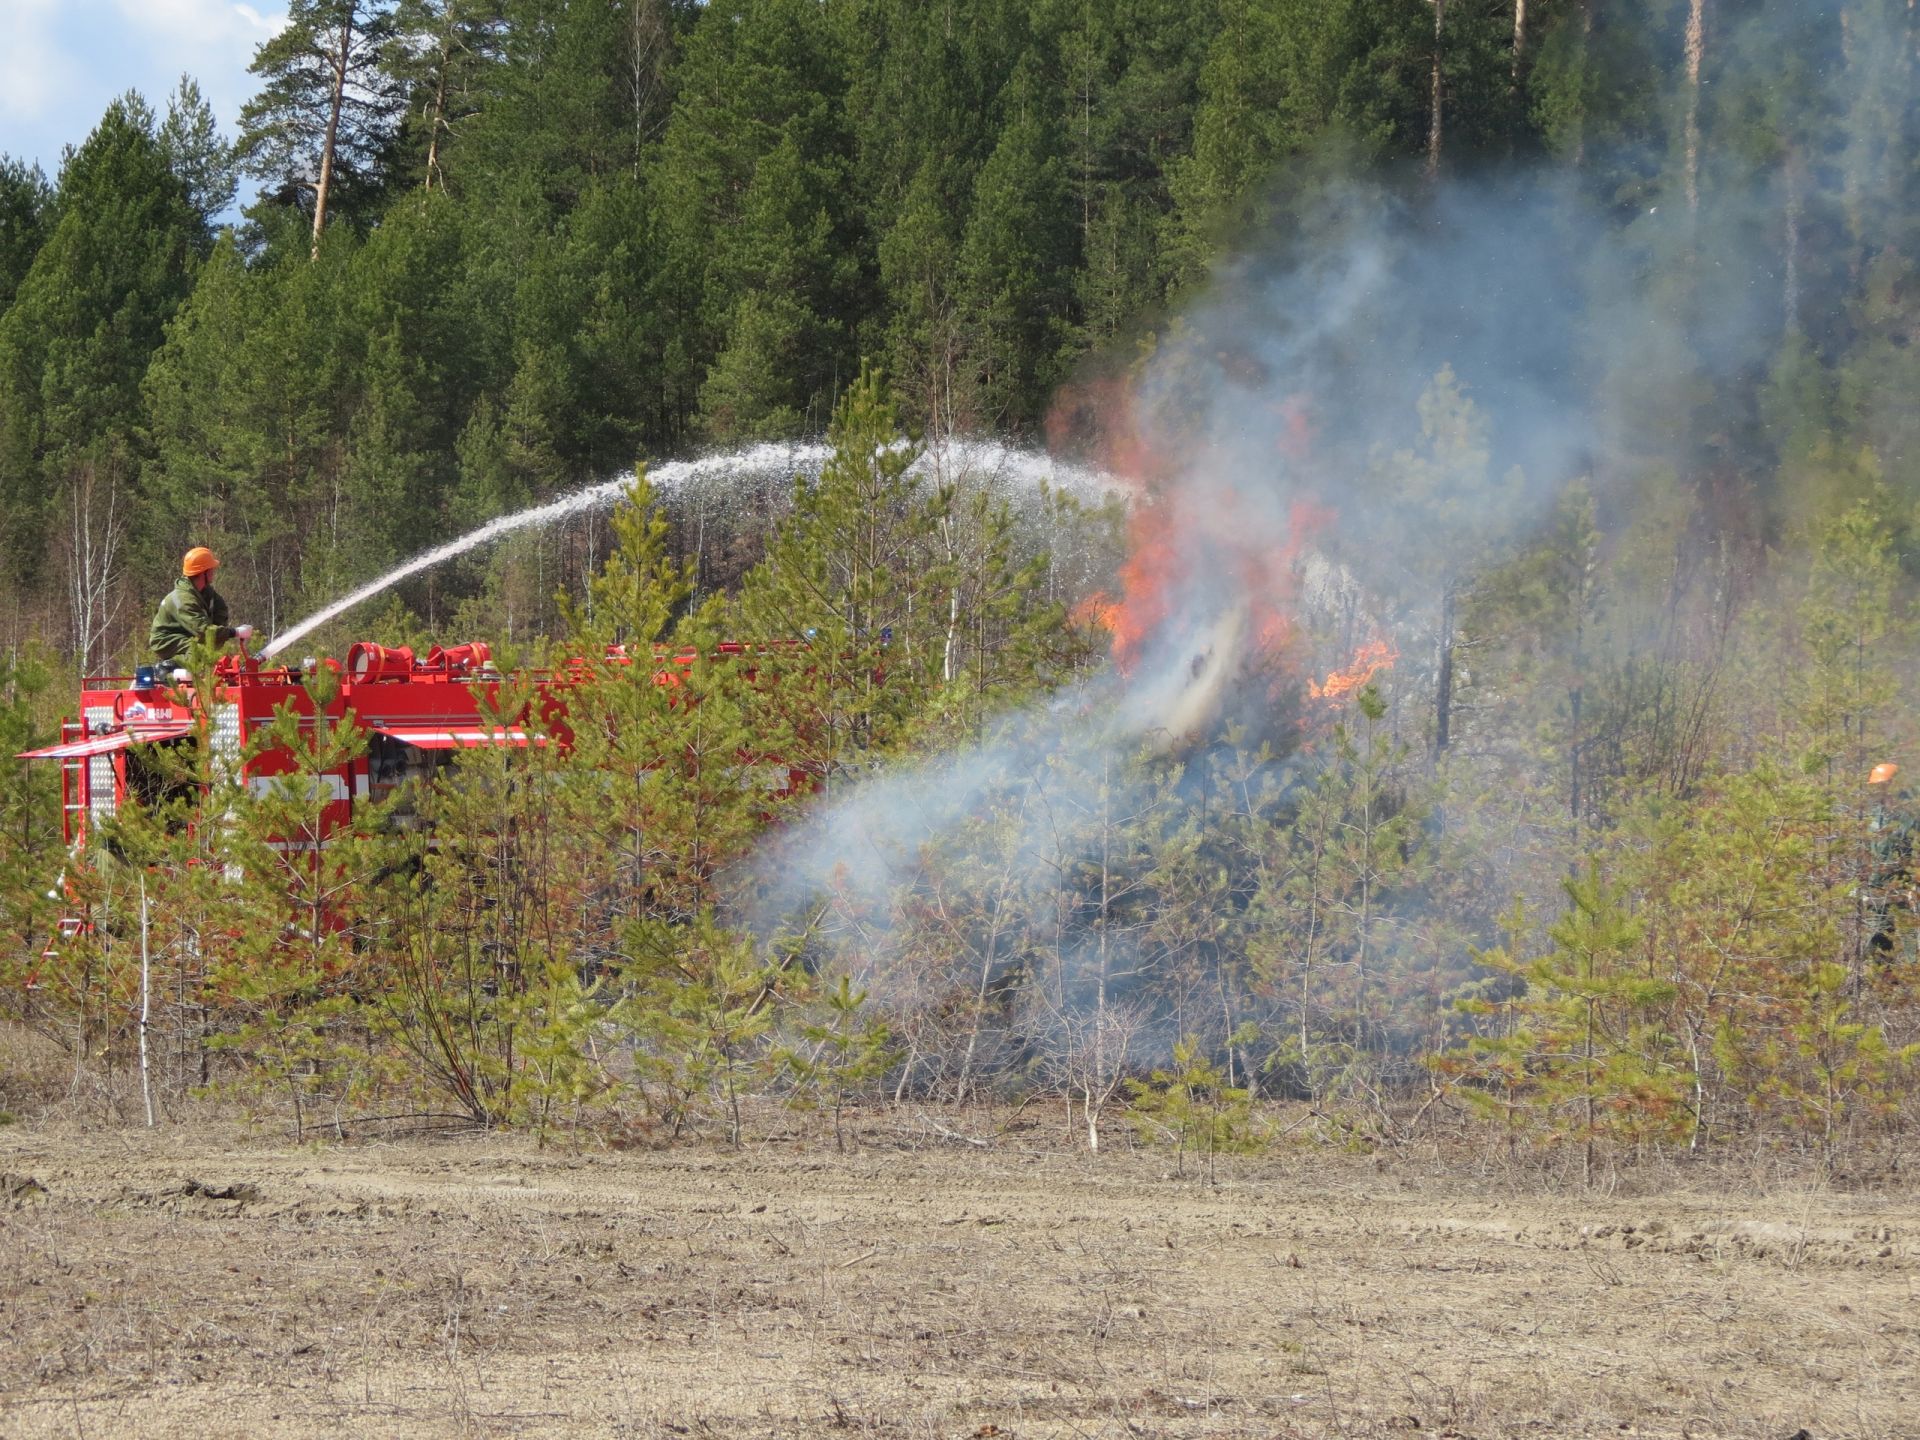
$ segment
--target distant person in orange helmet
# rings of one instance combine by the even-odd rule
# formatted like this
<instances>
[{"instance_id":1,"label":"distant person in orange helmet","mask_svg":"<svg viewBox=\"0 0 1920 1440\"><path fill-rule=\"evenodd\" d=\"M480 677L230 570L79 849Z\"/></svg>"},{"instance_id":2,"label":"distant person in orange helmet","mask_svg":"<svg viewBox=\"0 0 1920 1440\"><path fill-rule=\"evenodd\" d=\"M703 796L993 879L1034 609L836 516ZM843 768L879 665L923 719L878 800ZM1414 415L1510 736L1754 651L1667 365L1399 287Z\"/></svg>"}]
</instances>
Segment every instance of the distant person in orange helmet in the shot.
<instances>
[{"instance_id":1,"label":"distant person in orange helmet","mask_svg":"<svg viewBox=\"0 0 1920 1440\"><path fill-rule=\"evenodd\" d=\"M1916 823L1910 790L1894 786L1901 767L1891 761L1875 765L1867 781L1872 802L1869 817L1871 872L1865 894L1871 949L1880 955L1891 955L1896 947L1896 931L1911 926L1915 895L1914 872Z\"/></svg>"},{"instance_id":2,"label":"distant person in orange helmet","mask_svg":"<svg viewBox=\"0 0 1920 1440\"><path fill-rule=\"evenodd\" d=\"M159 605L150 628L149 649L162 664L174 663L211 632L213 640L221 645L237 638L244 641L252 636L252 626L230 627L228 602L212 587L212 576L220 561L208 547L196 546L183 557L181 577Z\"/></svg>"}]
</instances>

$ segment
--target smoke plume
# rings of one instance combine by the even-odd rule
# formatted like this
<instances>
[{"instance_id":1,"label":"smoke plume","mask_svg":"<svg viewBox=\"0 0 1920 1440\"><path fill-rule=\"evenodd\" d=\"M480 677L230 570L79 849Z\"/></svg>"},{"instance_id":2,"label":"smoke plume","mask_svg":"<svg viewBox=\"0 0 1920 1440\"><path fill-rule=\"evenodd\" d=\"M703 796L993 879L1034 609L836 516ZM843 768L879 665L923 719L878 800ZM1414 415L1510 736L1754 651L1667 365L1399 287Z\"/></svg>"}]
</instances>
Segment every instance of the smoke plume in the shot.
<instances>
[{"instance_id":1,"label":"smoke plume","mask_svg":"<svg viewBox=\"0 0 1920 1440\"><path fill-rule=\"evenodd\" d=\"M1061 395L1048 430L1053 452L1105 469L1130 495L1130 552L1110 587L1081 609L1112 636L1110 671L1009 722L986 744L860 784L773 843L754 866L758 929L838 909L860 915L864 977L884 995L891 961L887 914L929 878L929 853L998 845L1035 899L1065 863L1060 812L1151 806L1138 757L1199 754L1228 731L1268 745L1295 786L1315 772L1314 741L1364 683L1385 688L1394 726L1416 756L1446 745L1455 602L1473 575L1526 545L1570 482L1587 481L1605 506L1629 507L1648 472L1690 473L1713 447L1703 398L1765 369L1799 303L1778 281L1778 234L1763 224L1769 193L1742 186L1694 211L1652 203L1630 216L1543 172L1474 180L1354 179L1309 162L1278 181L1269 224L1222 265L1143 358L1091 369ZM1070 1021L1095 1003L1088 932L1064 939L1050 1005ZM1107 1007L1115 957L1101 949L1097 1003Z\"/></svg>"}]
</instances>

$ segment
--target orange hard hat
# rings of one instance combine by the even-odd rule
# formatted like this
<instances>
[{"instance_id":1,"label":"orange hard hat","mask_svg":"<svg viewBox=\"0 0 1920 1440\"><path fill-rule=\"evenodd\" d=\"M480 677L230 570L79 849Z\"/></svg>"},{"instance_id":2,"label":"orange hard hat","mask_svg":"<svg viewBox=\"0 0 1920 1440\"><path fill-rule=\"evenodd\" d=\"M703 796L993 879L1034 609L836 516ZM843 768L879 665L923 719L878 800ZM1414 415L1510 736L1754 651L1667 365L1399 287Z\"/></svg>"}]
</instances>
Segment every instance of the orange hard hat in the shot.
<instances>
[{"instance_id":1,"label":"orange hard hat","mask_svg":"<svg viewBox=\"0 0 1920 1440\"><path fill-rule=\"evenodd\" d=\"M1898 772L1900 767L1896 763L1884 762L1874 766L1868 781L1869 785L1879 785L1891 781Z\"/></svg>"},{"instance_id":2,"label":"orange hard hat","mask_svg":"<svg viewBox=\"0 0 1920 1440\"><path fill-rule=\"evenodd\" d=\"M216 555L208 547L198 546L187 551L182 562L182 575L191 577L216 569L220 563Z\"/></svg>"}]
</instances>

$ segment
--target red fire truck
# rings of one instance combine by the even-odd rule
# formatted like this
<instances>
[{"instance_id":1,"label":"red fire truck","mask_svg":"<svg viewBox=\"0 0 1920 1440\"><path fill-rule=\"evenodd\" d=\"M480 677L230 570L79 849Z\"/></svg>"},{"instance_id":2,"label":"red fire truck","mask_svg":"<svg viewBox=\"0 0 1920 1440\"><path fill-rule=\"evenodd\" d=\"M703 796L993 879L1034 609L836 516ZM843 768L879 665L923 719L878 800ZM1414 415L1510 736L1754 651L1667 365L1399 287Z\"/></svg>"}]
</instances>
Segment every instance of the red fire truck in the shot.
<instances>
[{"instance_id":1,"label":"red fire truck","mask_svg":"<svg viewBox=\"0 0 1920 1440\"><path fill-rule=\"evenodd\" d=\"M276 748L248 754L253 737L287 704L302 716L315 714L314 689L332 688L324 713L366 731L368 743L361 757L324 776L332 797L323 818L324 834L351 823L355 805L381 799L409 780L425 779L463 750L496 746L573 746L567 719L567 693L594 677L595 666L581 659L555 670L508 676L493 667L487 645L434 646L421 658L408 648L356 643L342 664L330 659L275 666L240 652L220 659L209 694L200 694L178 673L145 666L132 677L93 677L82 682L79 718L63 723L60 742L21 756L61 762L64 833L70 847L85 845L94 826L133 796L152 794L169 782L147 746L183 743L205 724L215 772L262 791L295 767L294 757ZM743 758L773 795L787 796L808 788L807 774L764 756ZM654 684L677 688L681 673L698 658L691 652L654 652ZM502 689L511 682L524 682L531 695L511 724L495 719ZM618 665L636 663L622 647L611 647L607 658ZM716 653L740 656L748 647L727 642ZM328 688L313 685L323 667L335 682Z\"/></svg>"}]
</instances>

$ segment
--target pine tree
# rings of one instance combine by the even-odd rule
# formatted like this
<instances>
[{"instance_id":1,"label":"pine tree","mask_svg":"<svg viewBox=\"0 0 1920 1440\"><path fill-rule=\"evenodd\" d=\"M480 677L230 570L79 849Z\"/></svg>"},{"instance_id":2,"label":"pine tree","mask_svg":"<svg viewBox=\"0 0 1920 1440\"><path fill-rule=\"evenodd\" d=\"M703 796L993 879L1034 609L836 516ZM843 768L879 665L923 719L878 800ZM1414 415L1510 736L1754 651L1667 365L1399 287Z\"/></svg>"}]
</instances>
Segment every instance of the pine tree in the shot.
<instances>
[{"instance_id":1,"label":"pine tree","mask_svg":"<svg viewBox=\"0 0 1920 1440\"><path fill-rule=\"evenodd\" d=\"M898 1022L908 1047L896 1094L933 1092L963 1104L978 1100L1019 1042L1022 1001L1031 1006L1037 918L1030 900L1024 786L995 786L929 840L893 894L858 884L832 888L820 926L836 960L865 987L876 991ZM930 778L930 791L949 782L943 773Z\"/></svg>"},{"instance_id":2,"label":"pine tree","mask_svg":"<svg viewBox=\"0 0 1920 1440\"><path fill-rule=\"evenodd\" d=\"M780 798L763 782L783 766L741 718L755 680L752 655L723 652L715 607L681 617L691 590L691 567L667 555L668 528L642 478L612 521L614 550L590 585L585 608L568 606L575 644L595 678L577 692L568 721L574 732L574 766L600 777L579 789L576 823L605 861L592 914L612 932L610 945L629 946L619 927L647 921L648 944L674 950L676 931L721 902L720 871L739 856Z\"/></svg>"},{"instance_id":3,"label":"pine tree","mask_svg":"<svg viewBox=\"0 0 1920 1440\"><path fill-rule=\"evenodd\" d=\"M766 559L743 582L739 606L744 632L766 648L756 666L764 678L754 723L767 725L768 747L807 771L829 792L857 771L860 757L885 755L900 743L926 699L941 652L934 627L943 619L925 596L938 592L942 576L927 560L926 546L936 519L911 470L919 448L903 441L882 377L868 369L846 393L829 436L835 451L815 482L797 481L792 512L768 542Z\"/></svg>"},{"instance_id":4,"label":"pine tree","mask_svg":"<svg viewBox=\"0 0 1920 1440\"><path fill-rule=\"evenodd\" d=\"M249 71L262 79L265 88L242 108L237 150L247 171L275 188L269 200L283 206L312 205L311 248L316 256L331 209L351 209L356 192L370 196L381 184L381 162L404 102L381 64L395 33L392 0L292 0L284 28L259 47Z\"/></svg>"},{"instance_id":5,"label":"pine tree","mask_svg":"<svg viewBox=\"0 0 1920 1440\"><path fill-rule=\"evenodd\" d=\"M797 1096L809 1103L823 1103L832 1113L836 1150L845 1150L843 1115L848 1102L864 1088L885 1075L897 1059L886 1022L864 1014L868 993L854 990L848 977L844 975L818 1001L820 1019L800 1025L800 1035L809 1048L788 1047L781 1059L798 1084Z\"/></svg>"},{"instance_id":6,"label":"pine tree","mask_svg":"<svg viewBox=\"0 0 1920 1440\"><path fill-rule=\"evenodd\" d=\"M888 359L912 414L937 436L967 427L972 417L971 388L964 364L968 345L954 281L958 246L955 197L942 192L941 167L931 160L913 180L895 223L878 245L879 274L890 304Z\"/></svg>"},{"instance_id":7,"label":"pine tree","mask_svg":"<svg viewBox=\"0 0 1920 1440\"><path fill-rule=\"evenodd\" d=\"M940 737L981 742L1000 715L1064 676L1079 653L1067 632L1065 606L1048 602L1042 582L1051 560L1045 552L1027 553L1030 544L1005 503L984 486L968 494L961 492L969 477L960 477L934 497L932 551L941 560L935 579L944 583L944 595L930 587L929 602L945 608L939 641L938 678L940 687L922 744Z\"/></svg>"},{"instance_id":8,"label":"pine tree","mask_svg":"<svg viewBox=\"0 0 1920 1440\"><path fill-rule=\"evenodd\" d=\"M678 340L673 317L663 306L660 268L662 223L653 194L643 181L623 172L590 187L569 219L565 259L567 286L575 305L559 336L571 348L571 385L578 398L574 427L574 455L596 474L613 468L638 448L663 445L678 436L680 421L669 386L670 356Z\"/></svg>"},{"instance_id":9,"label":"pine tree","mask_svg":"<svg viewBox=\"0 0 1920 1440\"><path fill-rule=\"evenodd\" d=\"M419 817L408 846L385 867L386 880L374 904L376 946L368 965L381 982L372 1019L380 1036L404 1055L415 1074L480 1124L505 1124L528 1113L524 1083L532 1079L536 1102L555 1093L540 1086L578 1080L577 1072L557 1068L555 1025L574 1013L581 996L556 978L555 966L574 966L592 873L590 839L568 824L568 773L548 715L536 708L531 686L503 685L481 712L483 726L528 730L530 743L467 750L458 765L400 801ZM535 1057L522 1048L529 1034L537 1042Z\"/></svg>"},{"instance_id":10,"label":"pine tree","mask_svg":"<svg viewBox=\"0 0 1920 1440\"><path fill-rule=\"evenodd\" d=\"M1173 1138L1176 1155L1176 1174L1182 1175L1189 1148L1204 1157L1208 1184L1217 1182L1217 1157L1222 1153L1244 1152L1255 1148L1250 1132L1251 1106L1248 1089L1231 1085L1195 1035L1185 1035L1173 1044L1171 1067L1154 1070L1148 1080L1129 1079L1128 1086L1133 1096L1131 1107L1137 1128L1153 1138Z\"/></svg>"},{"instance_id":11,"label":"pine tree","mask_svg":"<svg viewBox=\"0 0 1920 1440\"><path fill-rule=\"evenodd\" d=\"M125 622L122 586L136 507L134 489L142 442L141 375L191 282L198 223L153 131L153 115L136 94L114 101L84 145L69 154L60 176L56 223L0 323L0 542L27 585L55 580L62 586L68 642L85 668L111 648Z\"/></svg>"},{"instance_id":12,"label":"pine tree","mask_svg":"<svg viewBox=\"0 0 1920 1440\"><path fill-rule=\"evenodd\" d=\"M698 317L685 347L683 369L669 380L701 409L712 433L750 435L817 425L834 403L837 378L853 371L844 338L859 307L852 287L857 275L845 184L848 141L837 102L846 87L825 11L798 0L706 6L686 45L674 107L662 139L654 178L667 225L663 255L669 303Z\"/></svg>"},{"instance_id":13,"label":"pine tree","mask_svg":"<svg viewBox=\"0 0 1920 1440\"><path fill-rule=\"evenodd\" d=\"M1604 537L1598 529L1596 503L1589 484L1579 480L1563 492L1538 539L1507 563L1490 569L1461 608L1461 626L1482 656L1461 687L1467 703L1481 711L1475 729L1488 737L1530 737L1533 748L1531 771L1550 771L1552 780L1532 785L1514 782L1524 792L1506 815L1538 805L1542 824L1555 809L1564 814L1568 844L1578 846L1578 827L1590 816L1605 778L1592 775L1595 718L1588 691L1604 692L1604 659L1610 643L1608 580L1599 562Z\"/></svg>"},{"instance_id":14,"label":"pine tree","mask_svg":"<svg viewBox=\"0 0 1920 1440\"><path fill-rule=\"evenodd\" d=\"M227 930L240 941L206 977L215 1051L234 1056L237 1071L227 1087L264 1098L287 1096L297 1138L322 1121L310 1112L323 1109L339 1134L343 1112L360 1104L386 1077L380 1059L366 1043L358 1008L373 984L365 968L375 879L394 848L382 831L392 801L356 800L350 825L339 823L337 780L366 751L367 735L356 725L328 719L332 677L322 669L309 687L311 715L288 703L250 739L248 753L256 765L271 753L285 769L227 805L217 829Z\"/></svg>"},{"instance_id":15,"label":"pine tree","mask_svg":"<svg viewBox=\"0 0 1920 1440\"><path fill-rule=\"evenodd\" d=\"M293 619L302 598L302 548L294 537L314 537L316 557L332 549L328 503L338 488L345 456L343 417L361 344L358 325L348 303L353 245L332 245L317 265L303 254L250 269L230 236L219 241L149 367L141 390L150 413L154 457L143 478L147 505L141 557L148 569L169 564L190 544L207 543L223 556L222 589L239 612L272 629Z\"/></svg>"},{"instance_id":16,"label":"pine tree","mask_svg":"<svg viewBox=\"0 0 1920 1440\"><path fill-rule=\"evenodd\" d=\"M1039 419L1036 403L1058 379L1061 351L1068 341L1071 321L1073 236L1058 130L1052 125L1037 61L1025 59L999 101L1007 117L996 146L978 173L959 258L963 322L972 328L970 378L979 417L1016 430Z\"/></svg>"},{"instance_id":17,"label":"pine tree","mask_svg":"<svg viewBox=\"0 0 1920 1440\"><path fill-rule=\"evenodd\" d=\"M1496 476L1491 467L1487 421L1450 367L1443 367L1418 402L1421 436L1418 449L1397 452L1379 468L1372 482L1393 497L1385 513L1388 536L1369 535L1366 553L1355 553L1354 564L1363 566L1376 554L1412 557L1406 569L1380 578L1420 619L1432 638L1431 658L1434 701L1431 741L1434 755L1443 756L1453 743L1459 609L1464 591L1483 568L1500 555L1514 517L1513 498L1518 490L1518 475Z\"/></svg>"},{"instance_id":18,"label":"pine tree","mask_svg":"<svg viewBox=\"0 0 1920 1440\"><path fill-rule=\"evenodd\" d=\"M667 1099L664 1108L677 1136L700 1099L717 1098L725 1113L730 1143L737 1148L744 1134L741 1104L747 1086L777 1059L764 1043L772 1030L786 974L780 966L759 960L753 942L727 931L706 911L673 937L671 945L642 942L633 948L638 961L626 971L631 993L621 1007L621 1021L635 1037Z\"/></svg>"},{"instance_id":19,"label":"pine tree","mask_svg":"<svg viewBox=\"0 0 1920 1440\"><path fill-rule=\"evenodd\" d=\"M1036 9L1036 27L1048 36L1054 51L1058 121L1077 236L1077 339L1089 349L1111 340L1165 297L1176 270L1168 242L1173 206L1171 175L1190 148L1201 66L1222 24L1218 8L1144 0L1118 8L1052 4Z\"/></svg>"},{"instance_id":20,"label":"pine tree","mask_svg":"<svg viewBox=\"0 0 1920 1440\"><path fill-rule=\"evenodd\" d=\"M40 167L0 154L0 316L8 309L51 228L53 194Z\"/></svg>"},{"instance_id":21,"label":"pine tree","mask_svg":"<svg viewBox=\"0 0 1920 1440\"><path fill-rule=\"evenodd\" d=\"M466 57L469 117L461 121L456 143L437 156L451 190L474 205L496 247L481 263L511 267L525 257L525 247L574 207L593 182L635 173L659 125L666 101L658 65L660 0L623 0L603 5L579 5L560 0L502 0L483 6L461 0L458 8L437 11L441 26L457 13L459 27L485 30L495 9L501 19L497 37L471 36ZM498 62L472 63L481 51L492 51Z\"/></svg>"},{"instance_id":22,"label":"pine tree","mask_svg":"<svg viewBox=\"0 0 1920 1440\"><path fill-rule=\"evenodd\" d=\"M1370 161L1417 152L1427 139L1432 9L1364 0L1228 0L1198 77L1191 148L1173 166L1168 182L1178 210L1168 246L1183 280L1198 279L1222 240L1274 223L1273 179L1283 163L1337 135L1348 149L1340 158L1342 171L1358 170Z\"/></svg>"},{"instance_id":23,"label":"pine tree","mask_svg":"<svg viewBox=\"0 0 1920 1440\"><path fill-rule=\"evenodd\" d=\"M1124 1077L1133 1038L1142 1025L1143 1011L1166 1010L1168 995L1154 993L1156 983L1171 980L1153 947L1153 927L1168 840L1179 824L1183 771L1178 763L1145 751L1130 754L1062 747L1036 775L1034 803L1049 815L1033 860L1049 883L1052 912L1036 928L1033 988L1050 1009L1069 1063L1068 1085L1079 1090L1090 1148L1098 1148L1100 1107Z\"/></svg>"},{"instance_id":24,"label":"pine tree","mask_svg":"<svg viewBox=\"0 0 1920 1440\"><path fill-rule=\"evenodd\" d=\"M1866 891L1873 879L1871 795L1865 782L1873 765L1884 759L1897 687L1890 649L1901 644L1913 626L1906 606L1894 604L1896 570L1885 523L1874 503L1863 501L1832 517L1822 529L1797 616L1805 659L1789 687L1802 768L1819 779L1831 811L1838 821L1820 857L1819 872L1826 883ZM1843 963L1856 981L1867 959L1867 945L1876 923L1864 904L1857 904L1843 931Z\"/></svg>"},{"instance_id":25,"label":"pine tree","mask_svg":"<svg viewBox=\"0 0 1920 1440\"><path fill-rule=\"evenodd\" d=\"M1885 522L1874 503L1862 501L1826 522L1815 552L1798 618L1810 663L1797 688L1808 766L1848 792L1872 763L1886 708L1894 696L1894 681L1885 646L1898 638L1903 624L1892 602L1896 572Z\"/></svg>"},{"instance_id":26,"label":"pine tree","mask_svg":"<svg viewBox=\"0 0 1920 1440\"><path fill-rule=\"evenodd\" d=\"M1703 1152L1721 1132L1736 1131L1759 1087L1743 1059L1770 1044L1810 972L1828 961L1836 938L1833 920L1845 910L1832 891L1816 882L1818 836L1833 823L1818 786L1764 761L1749 773L1717 781L1691 805L1652 819L1635 837L1645 839L1640 917L1645 931L1643 972L1673 983L1672 1029L1683 1044L1691 1083L1689 1148Z\"/></svg>"},{"instance_id":27,"label":"pine tree","mask_svg":"<svg viewBox=\"0 0 1920 1440\"><path fill-rule=\"evenodd\" d=\"M1631 961L1642 934L1622 887L1591 875L1564 881L1568 910L1547 932L1554 948L1532 960L1503 948L1476 953L1477 962L1520 983L1519 993L1504 1001L1464 1000L1461 1008L1472 1015L1507 1019L1505 1029L1484 1031L1456 1054L1455 1064L1472 1082L1467 1098L1507 1120L1536 1127L1552 1140L1578 1144L1583 1184L1594 1184L1604 1143L1657 1141L1685 1134L1689 1118L1683 1101L1692 1079L1663 1019L1675 989L1670 978L1638 971ZM1511 928L1524 933L1524 916L1516 916Z\"/></svg>"},{"instance_id":28,"label":"pine tree","mask_svg":"<svg viewBox=\"0 0 1920 1440\"><path fill-rule=\"evenodd\" d=\"M59 863L64 853L58 826L59 784L51 765L12 758L46 739L40 713L57 672L43 646L32 646L0 663L0 794L0 884L0 932L10 937L0 964L0 990L22 991L53 923L50 895L56 889Z\"/></svg>"},{"instance_id":29,"label":"pine tree","mask_svg":"<svg viewBox=\"0 0 1920 1440\"><path fill-rule=\"evenodd\" d=\"M207 243L211 243L215 220L231 206L237 190L237 172L232 147L220 134L213 112L194 77L183 74L175 93L169 97L166 117L155 137L186 194L188 204L200 220Z\"/></svg>"},{"instance_id":30,"label":"pine tree","mask_svg":"<svg viewBox=\"0 0 1920 1440\"><path fill-rule=\"evenodd\" d=\"M1252 903L1271 927L1250 941L1255 974L1264 986L1292 1001L1291 1035L1272 1061L1298 1073L1302 1087L1316 1099L1354 1087L1373 1060L1398 1048L1403 1038L1393 1032L1401 1010L1397 990L1404 943L1395 907L1400 896L1416 892L1431 860L1422 846L1426 813L1421 797L1405 788L1406 747L1394 739L1383 697L1371 684L1355 693L1352 716L1333 727L1330 751L1317 767L1293 817L1288 851L1269 862Z\"/></svg>"},{"instance_id":31,"label":"pine tree","mask_svg":"<svg viewBox=\"0 0 1920 1440\"><path fill-rule=\"evenodd\" d=\"M448 153L460 132L482 113L488 90L495 82L509 32L501 0L397 0L392 17L392 36L379 63L407 102L399 139L400 146L411 153L408 162L424 190L445 189Z\"/></svg>"}]
</instances>

